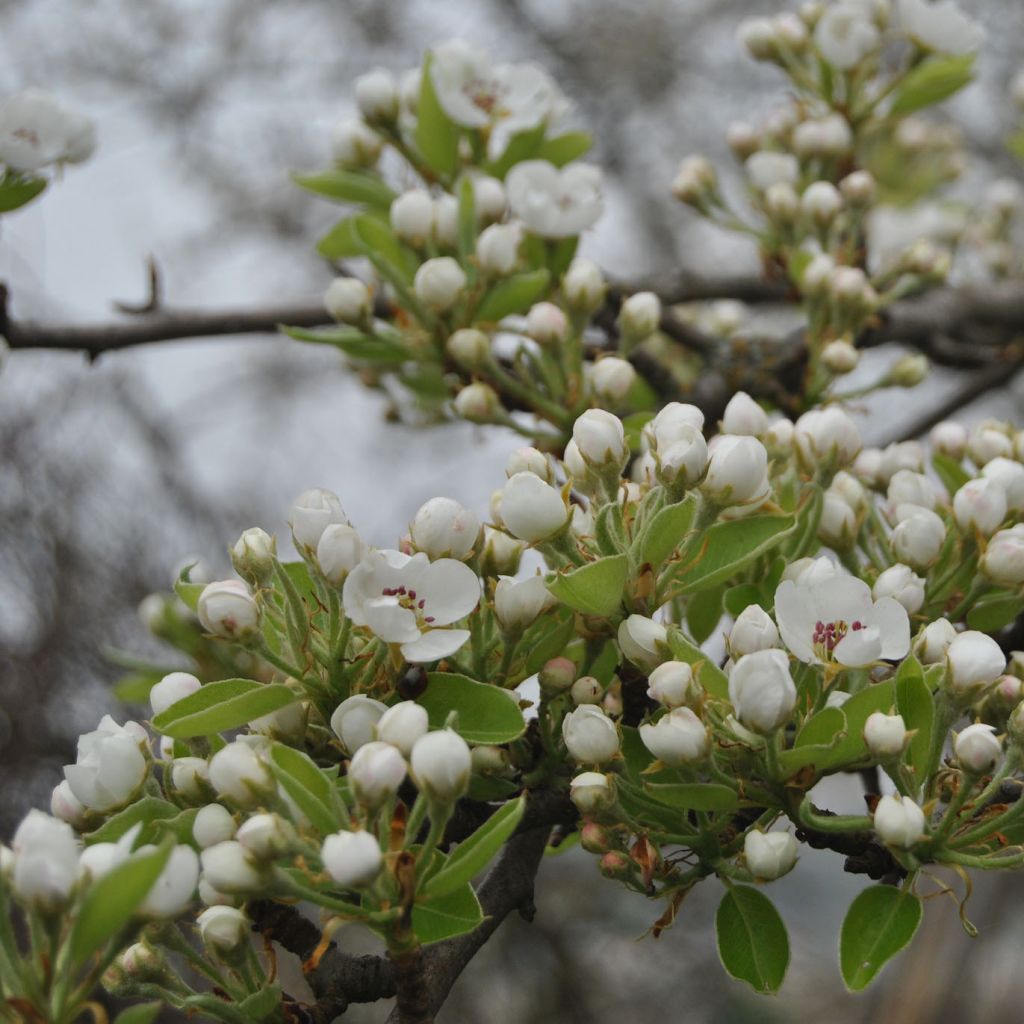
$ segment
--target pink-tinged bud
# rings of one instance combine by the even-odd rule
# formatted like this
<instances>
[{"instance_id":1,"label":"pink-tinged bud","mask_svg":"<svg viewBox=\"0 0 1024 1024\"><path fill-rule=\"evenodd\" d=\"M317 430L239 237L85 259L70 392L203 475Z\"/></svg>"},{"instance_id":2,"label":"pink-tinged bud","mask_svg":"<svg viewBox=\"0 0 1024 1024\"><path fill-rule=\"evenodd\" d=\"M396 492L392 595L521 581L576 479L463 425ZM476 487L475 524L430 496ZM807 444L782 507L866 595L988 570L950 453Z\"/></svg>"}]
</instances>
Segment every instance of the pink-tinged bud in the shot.
<instances>
[{"instance_id":1,"label":"pink-tinged bud","mask_svg":"<svg viewBox=\"0 0 1024 1024\"><path fill-rule=\"evenodd\" d=\"M227 580L208 584L199 595L197 606L197 614L201 624L210 633L217 636L238 641L245 641L256 635L259 629L261 615L259 606L244 583L238 580Z\"/></svg>"},{"instance_id":2,"label":"pink-tinged bud","mask_svg":"<svg viewBox=\"0 0 1024 1024\"><path fill-rule=\"evenodd\" d=\"M1001 742L997 737L993 726L979 723L968 726L954 737L954 752L963 769L968 772L979 774L991 771L1002 757L1003 751Z\"/></svg>"},{"instance_id":3,"label":"pink-tinged bud","mask_svg":"<svg viewBox=\"0 0 1024 1024\"><path fill-rule=\"evenodd\" d=\"M550 660L540 669L539 680L542 692L553 696L568 690L573 684L576 678L576 664L570 659L563 656Z\"/></svg>"}]
</instances>

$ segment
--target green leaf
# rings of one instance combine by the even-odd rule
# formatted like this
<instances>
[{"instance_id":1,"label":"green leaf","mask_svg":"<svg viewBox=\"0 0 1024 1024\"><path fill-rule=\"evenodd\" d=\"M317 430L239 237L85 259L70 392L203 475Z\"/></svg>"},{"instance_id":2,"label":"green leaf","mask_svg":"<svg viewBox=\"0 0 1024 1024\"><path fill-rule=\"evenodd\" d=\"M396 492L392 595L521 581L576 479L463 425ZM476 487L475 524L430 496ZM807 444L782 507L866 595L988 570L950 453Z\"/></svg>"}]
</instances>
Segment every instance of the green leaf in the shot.
<instances>
[{"instance_id":1,"label":"green leaf","mask_svg":"<svg viewBox=\"0 0 1024 1024\"><path fill-rule=\"evenodd\" d=\"M282 327L283 333L295 340L309 343L330 345L338 348L351 358L364 361L397 365L407 362L410 357L404 348L383 337L367 335L355 328L332 328L313 330L290 327Z\"/></svg>"},{"instance_id":2,"label":"green leaf","mask_svg":"<svg viewBox=\"0 0 1024 1024\"><path fill-rule=\"evenodd\" d=\"M558 615L558 610L554 610L552 615L546 615L525 634L523 643L528 653L523 669L524 677L536 673L548 661L563 654L567 646L575 636L574 616L567 608L563 613L566 617L561 621L555 621L553 625L548 620Z\"/></svg>"},{"instance_id":3,"label":"green leaf","mask_svg":"<svg viewBox=\"0 0 1024 1024\"><path fill-rule=\"evenodd\" d=\"M174 583L174 590L177 595L190 610L194 612L197 610L199 597L207 584L193 583L180 579Z\"/></svg>"},{"instance_id":4,"label":"green leaf","mask_svg":"<svg viewBox=\"0 0 1024 1024\"><path fill-rule=\"evenodd\" d=\"M330 199L353 204L363 204L387 211L396 197L395 193L376 173L362 170L336 168L327 171L309 175L292 175L293 181L303 189Z\"/></svg>"},{"instance_id":5,"label":"green leaf","mask_svg":"<svg viewBox=\"0 0 1024 1024\"><path fill-rule=\"evenodd\" d=\"M557 574L547 580L547 589L563 603L577 611L593 616L610 617L620 608L629 570L628 555L621 554L601 558L562 574Z\"/></svg>"},{"instance_id":6,"label":"green leaf","mask_svg":"<svg viewBox=\"0 0 1024 1024\"><path fill-rule=\"evenodd\" d=\"M724 966L730 975L749 984L758 992L772 993L778 990L785 976L790 956L788 937L785 925L770 899L752 886L732 886L721 900L716 915L716 935L719 955Z\"/></svg>"},{"instance_id":7,"label":"green leaf","mask_svg":"<svg viewBox=\"0 0 1024 1024\"><path fill-rule=\"evenodd\" d=\"M977 601L967 614L967 624L972 629L988 633L997 632L1015 621L1024 609L1024 597L1017 593L1003 590L998 590L985 595Z\"/></svg>"},{"instance_id":8,"label":"green leaf","mask_svg":"<svg viewBox=\"0 0 1024 1024\"><path fill-rule=\"evenodd\" d=\"M684 501L666 506L658 511L644 532L638 560L641 565L650 564L656 573L669 560L691 528L695 514L697 501L695 495L691 494Z\"/></svg>"},{"instance_id":9,"label":"green leaf","mask_svg":"<svg viewBox=\"0 0 1024 1024\"><path fill-rule=\"evenodd\" d=\"M791 561L810 552L817 553L819 548L818 533L824 502L824 493L821 487L815 484L806 484L800 493L799 503L796 509L797 522L792 534L787 538L784 550Z\"/></svg>"},{"instance_id":10,"label":"green leaf","mask_svg":"<svg viewBox=\"0 0 1024 1024\"><path fill-rule=\"evenodd\" d=\"M511 168L518 163L535 157L544 140L545 126L542 122L535 127L515 134L510 138L505 150L499 158L490 165L489 173L502 180Z\"/></svg>"},{"instance_id":11,"label":"green leaf","mask_svg":"<svg viewBox=\"0 0 1024 1024\"><path fill-rule=\"evenodd\" d=\"M794 740L793 747L815 747L824 746L830 748L837 737L848 732L848 726L845 714L841 708L833 707L826 707L805 721Z\"/></svg>"},{"instance_id":12,"label":"green leaf","mask_svg":"<svg viewBox=\"0 0 1024 1024\"><path fill-rule=\"evenodd\" d=\"M178 701L152 719L152 724L157 731L179 739L205 736L239 727L257 718L278 710L298 700L298 695L284 684L266 684L251 680L234 678L206 684L194 693Z\"/></svg>"},{"instance_id":13,"label":"green leaf","mask_svg":"<svg viewBox=\"0 0 1024 1024\"><path fill-rule=\"evenodd\" d=\"M901 664L895 678L895 696L897 712L903 717L907 729L916 731L904 755L914 774L915 780L920 787L927 771L932 734L934 726L935 708L932 692L925 680L922 668L916 657L910 655Z\"/></svg>"},{"instance_id":14,"label":"green leaf","mask_svg":"<svg viewBox=\"0 0 1024 1024\"><path fill-rule=\"evenodd\" d=\"M842 974L847 987L852 991L860 991L867 987L884 964L909 943L919 927L923 913L922 903L912 892L885 885L876 885L863 890L853 901L842 925L840 941L840 959Z\"/></svg>"},{"instance_id":15,"label":"green leaf","mask_svg":"<svg viewBox=\"0 0 1024 1024\"><path fill-rule=\"evenodd\" d=\"M428 688L417 698L417 702L427 709L431 729L443 728L449 714L453 710L458 712L457 732L468 742L475 744L504 744L520 736L525 731L525 722L513 694L490 684L477 682L463 675L451 673L433 672L428 674Z\"/></svg>"},{"instance_id":16,"label":"green leaf","mask_svg":"<svg viewBox=\"0 0 1024 1024\"><path fill-rule=\"evenodd\" d=\"M1020 130L1011 135L1006 141L1006 146L1009 152L1019 160L1024 161L1024 130Z\"/></svg>"},{"instance_id":17,"label":"green leaf","mask_svg":"<svg viewBox=\"0 0 1024 1024\"><path fill-rule=\"evenodd\" d=\"M357 216L341 219L323 236L318 241L316 247L318 253L326 259L334 261L359 257L365 255L362 242L356 230Z\"/></svg>"},{"instance_id":18,"label":"green leaf","mask_svg":"<svg viewBox=\"0 0 1024 1024\"><path fill-rule=\"evenodd\" d=\"M341 822L333 809L333 785L327 775L305 753L281 743L274 743L271 749L270 766L276 779L314 826L323 835L328 835L338 830Z\"/></svg>"},{"instance_id":19,"label":"green leaf","mask_svg":"<svg viewBox=\"0 0 1024 1024\"><path fill-rule=\"evenodd\" d=\"M491 860L514 832L525 812L525 800L521 797L506 804L450 854L442 869L428 881L423 892L429 897L439 897L448 895L472 880Z\"/></svg>"},{"instance_id":20,"label":"green leaf","mask_svg":"<svg viewBox=\"0 0 1024 1024\"><path fill-rule=\"evenodd\" d=\"M179 814L180 808L169 802L155 797L147 796L137 801L109 818L98 828L84 837L86 845L115 842L137 824L141 822L144 826L156 821L172 819Z\"/></svg>"},{"instance_id":21,"label":"green leaf","mask_svg":"<svg viewBox=\"0 0 1024 1024\"><path fill-rule=\"evenodd\" d=\"M474 320L480 322L497 322L509 315L525 312L547 292L551 278L547 269L539 269L504 278L493 285L484 296L474 314Z\"/></svg>"},{"instance_id":22,"label":"green leaf","mask_svg":"<svg viewBox=\"0 0 1024 1024\"><path fill-rule=\"evenodd\" d=\"M698 647L692 644L677 627L668 631L668 644L674 658L686 662L694 669L697 680L706 692L722 700L728 700L728 679L724 672Z\"/></svg>"},{"instance_id":23,"label":"green leaf","mask_svg":"<svg viewBox=\"0 0 1024 1024\"><path fill-rule=\"evenodd\" d=\"M460 183L458 197L458 212L457 227L458 249L461 262L465 269L472 285L475 273L475 265L470 259L475 250L477 231L477 217L473 180L466 176Z\"/></svg>"},{"instance_id":24,"label":"green leaf","mask_svg":"<svg viewBox=\"0 0 1024 1024\"><path fill-rule=\"evenodd\" d=\"M579 240L577 235L555 240L548 240L546 265L553 279L559 279L566 272L574 257L578 248ZM634 388L643 381L638 375L634 383Z\"/></svg>"},{"instance_id":25,"label":"green leaf","mask_svg":"<svg viewBox=\"0 0 1024 1024\"><path fill-rule=\"evenodd\" d=\"M536 158L546 160L559 168L583 156L592 146L592 136L587 132L577 131L546 139L535 154Z\"/></svg>"},{"instance_id":26,"label":"green leaf","mask_svg":"<svg viewBox=\"0 0 1024 1024\"><path fill-rule=\"evenodd\" d=\"M949 495L954 495L970 478L960 462L948 455L941 452L935 452L932 457L932 465Z\"/></svg>"},{"instance_id":27,"label":"green leaf","mask_svg":"<svg viewBox=\"0 0 1024 1024\"><path fill-rule=\"evenodd\" d=\"M724 606L727 612L735 618L739 616L746 608L752 605L757 605L768 611L771 607L766 607L764 596L760 587L753 583L744 583L729 588L724 594Z\"/></svg>"},{"instance_id":28,"label":"green leaf","mask_svg":"<svg viewBox=\"0 0 1024 1024\"><path fill-rule=\"evenodd\" d=\"M44 191L48 183L45 178L14 178L8 173L0 183L0 213L10 212L25 205Z\"/></svg>"},{"instance_id":29,"label":"green leaf","mask_svg":"<svg viewBox=\"0 0 1024 1024\"><path fill-rule=\"evenodd\" d=\"M281 987L275 983L265 987L245 998L238 1006L238 1010L246 1021L258 1022L269 1018L275 1020L280 1019L279 1015L282 993Z\"/></svg>"},{"instance_id":30,"label":"green leaf","mask_svg":"<svg viewBox=\"0 0 1024 1024\"><path fill-rule=\"evenodd\" d=\"M398 289L406 289L412 282L415 272L419 265L419 258L404 246L391 230L390 224L374 216L364 214L357 217L353 226L353 231L361 243L363 254L369 258L376 269ZM409 301L403 294L403 301Z\"/></svg>"},{"instance_id":31,"label":"green leaf","mask_svg":"<svg viewBox=\"0 0 1024 1024\"><path fill-rule=\"evenodd\" d=\"M135 855L111 871L88 889L72 929L69 941L72 961L79 965L112 938L130 921L136 909L149 892L166 864L174 845L173 841L167 840L158 848L148 853Z\"/></svg>"},{"instance_id":32,"label":"green leaf","mask_svg":"<svg viewBox=\"0 0 1024 1024\"><path fill-rule=\"evenodd\" d=\"M166 673L160 672L133 672L123 676L115 683L113 692L116 698L120 701L131 704L143 704L148 701L150 692Z\"/></svg>"},{"instance_id":33,"label":"green leaf","mask_svg":"<svg viewBox=\"0 0 1024 1024\"><path fill-rule=\"evenodd\" d=\"M436 95L431 68L432 56L429 52L425 58L422 71L420 93L417 109L417 121L414 139L417 148L426 163L434 170L445 175L453 175L457 167L459 132L458 128L446 115Z\"/></svg>"},{"instance_id":34,"label":"green leaf","mask_svg":"<svg viewBox=\"0 0 1024 1024\"><path fill-rule=\"evenodd\" d=\"M476 895L471 885L467 883L451 892L416 903L413 908L412 919L413 930L421 944L426 945L473 931L483 920L483 913Z\"/></svg>"},{"instance_id":35,"label":"green leaf","mask_svg":"<svg viewBox=\"0 0 1024 1024\"><path fill-rule=\"evenodd\" d=\"M739 807L740 801L736 792L728 786L715 783L686 783L682 784L645 784L646 792L661 803L684 810L713 811L730 811Z\"/></svg>"},{"instance_id":36,"label":"green leaf","mask_svg":"<svg viewBox=\"0 0 1024 1024\"><path fill-rule=\"evenodd\" d=\"M928 58L908 73L894 93L890 109L891 114L904 115L945 100L967 85L973 78L974 53L955 56L936 56Z\"/></svg>"},{"instance_id":37,"label":"green leaf","mask_svg":"<svg viewBox=\"0 0 1024 1024\"><path fill-rule=\"evenodd\" d=\"M682 580L682 593L687 593L725 583L762 554L781 542L794 527L796 520L793 515L761 515L742 519L718 523L704 533L701 551L695 562L689 566Z\"/></svg>"},{"instance_id":38,"label":"green leaf","mask_svg":"<svg viewBox=\"0 0 1024 1024\"><path fill-rule=\"evenodd\" d=\"M694 640L699 644L708 639L722 618L723 587L715 587L699 591L689 599L686 609L686 620L689 631Z\"/></svg>"},{"instance_id":39,"label":"green leaf","mask_svg":"<svg viewBox=\"0 0 1024 1024\"><path fill-rule=\"evenodd\" d=\"M155 1021L163 1006L161 1001L153 1001L129 1007L122 1011L114 1020L114 1024L151 1024Z\"/></svg>"}]
</instances>

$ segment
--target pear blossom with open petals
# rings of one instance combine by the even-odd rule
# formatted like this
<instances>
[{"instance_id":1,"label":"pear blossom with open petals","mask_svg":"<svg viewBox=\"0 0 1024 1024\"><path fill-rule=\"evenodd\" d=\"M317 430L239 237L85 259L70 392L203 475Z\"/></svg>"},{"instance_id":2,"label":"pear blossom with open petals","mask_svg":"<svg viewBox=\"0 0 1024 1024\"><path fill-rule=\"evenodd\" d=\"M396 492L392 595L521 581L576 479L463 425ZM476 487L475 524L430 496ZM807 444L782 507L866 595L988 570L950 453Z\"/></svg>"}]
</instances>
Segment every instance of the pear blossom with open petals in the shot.
<instances>
[{"instance_id":1,"label":"pear blossom with open petals","mask_svg":"<svg viewBox=\"0 0 1024 1024\"><path fill-rule=\"evenodd\" d=\"M952 0L931 3L926 0L898 0L897 11L899 24L903 31L923 48L938 53L953 55L960 55L976 51L983 41L984 33L980 26L960 10Z\"/></svg>"},{"instance_id":2,"label":"pear blossom with open petals","mask_svg":"<svg viewBox=\"0 0 1024 1024\"><path fill-rule=\"evenodd\" d=\"M900 659L908 653L910 646L910 626L907 610L894 598L882 597L874 601L868 584L852 576L836 576L830 579L800 584L786 579L776 590L775 607L780 633L789 650L801 661L811 664L832 662L851 667L865 666L880 659Z\"/></svg>"},{"instance_id":3,"label":"pear blossom with open petals","mask_svg":"<svg viewBox=\"0 0 1024 1024\"><path fill-rule=\"evenodd\" d=\"M415 663L431 662L451 655L467 641L470 635L468 630L443 628L465 617L477 606L480 596L479 578L463 563L447 557L431 561L423 552L411 556L393 549L378 549L370 552L348 576L343 589L343 602L346 613L355 625L368 626L382 641L401 644L400 651L407 661Z\"/></svg>"},{"instance_id":4,"label":"pear blossom with open petals","mask_svg":"<svg viewBox=\"0 0 1024 1024\"><path fill-rule=\"evenodd\" d=\"M515 165L505 178L511 211L534 233L543 237L558 238L576 236L595 223L603 211L603 201L601 193L601 173L595 166L576 162L560 169L545 160L528 160Z\"/></svg>"},{"instance_id":5,"label":"pear blossom with open petals","mask_svg":"<svg viewBox=\"0 0 1024 1024\"><path fill-rule=\"evenodd\" d=\"M431 77L440 105L451 120L462 127L478 129L489 128L492 132L489 146L492 156L500 155L512 134L555 121L569 108L567 101L553 80L543 68L531 63L495 64L486 53L460 40L452 40L434 48L430 65Z\"/></svg>"}]
</instances>

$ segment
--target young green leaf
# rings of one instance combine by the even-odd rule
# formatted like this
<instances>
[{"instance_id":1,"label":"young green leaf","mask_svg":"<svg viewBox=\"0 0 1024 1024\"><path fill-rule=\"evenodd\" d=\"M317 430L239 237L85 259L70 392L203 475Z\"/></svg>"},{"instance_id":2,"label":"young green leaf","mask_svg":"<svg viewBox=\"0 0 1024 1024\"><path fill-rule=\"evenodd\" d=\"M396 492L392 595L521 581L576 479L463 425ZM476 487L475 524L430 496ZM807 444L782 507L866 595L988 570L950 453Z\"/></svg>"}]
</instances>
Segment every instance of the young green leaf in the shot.
<instances>
[{"instance_id":1,"label":"young green leaf","mask_svg":"<svg viewBox=\"0 0 1024 1024\"><path fill-rule=\"evenodd\" d=\"M420 943L426 945L473 931L483 921L483 913L476 895L471 885L467 883L442 896L429 897L423 902L417 902L413 909L412 919L413 929Z\"/></svg>"},{"instance_id":2,"label":"young green leaf","mask_svg":"<svg viewBox=\"0 0 1024 1024\"><path fill-rule=\"evenodd\" d=\"M22 207L44 191L48 183L45 178L13 179L8 174L0 183L0 213L7 213Z\"/></svg>"},{"instance_id":3,"label":"young green leaf","mask_svg":"<svg viewBox=\"0 0 1024 1024\"><path fill-rule=\"evenodd\" d=\"M932 464L935 471L946 490L951 495L955 494L970 478L959 461L942 452L935 452L932 457Z\"/></svg>"},{"instance_id":4,"label":"young green leaf","mask_svg":"<svg viewBox=\"0 0 1024 1024\"><path fill-rule=\"evenodd\" d=\"M691 643L683 634L681 629L669 629L668 644L674 658L685 662L693 667L699 683L708 693L723 700L728 700L728 679L724 672L698 647Z\"/></svg>"},{"instance_id":5,"label":"young green leaf","mask_svg":"<svg viewBox=\"0 0 1024 1024\"><path fill-rule=\"evenodd\" d=\"M686 621L690 634L699 645L711 636L722 617L723 587L712 587L698 592L689 599L686 610Z\"/></svg>"},{"instance_id":6,"label":"young green leaf","mask_svg":"<svg viewBox=\"0 0 1024 1024\"><path fill-rule=\"evenodd\" d=\"M153 727L158 731L174 738L185 739L212 734L240 727L254 719L278 710L297 700L299 695L283 684L265 684L252 680L235 678L206 684L194 693L176 702L153 719Z\"/></svg>"},{"instance_id":7,"label":"young green leaf","mask_svg":"<svg viewBox=\"0 0 1024 1024\"><path fill-rule=\"evenodd\" d=\"M515 830L525 810L525 800L521 797L506 804L455 849L439 872L429 880L424 889L425 896L438 897L446 896L473 879L491 860Z\"/></svg>"},{"instance_id":8,"label":"young green leaf","mask_svg":"<svg viewBox=\"0 0 1024 1024\"><path fill-rule=\"evenodd\" d=\"M494 284L484 296L475 312L475 320L483 322L496 322L512 314L525 312L536 302L546 294L550 280L550 274L545 268L507 277Z\"/></svg>"},{"instance_id":9,"label":"young green leaf","mask_svg":"<svg viewBox=\"0 0 1024 1024\"><path fill-rule=\"evenodd\" d=\"M912 770L918 785L923 783L928 764L935 714L935 705L931 689L925 680L922 668L916 657L910 655L902 662L895 678L895 695L897 712L903 717L907 729L915 732L904 756Z\"/></svg>"},{"instance_id":10,"label":"young green leaf","mask_svg":"<svg viewBox=\"0 0 1024 1024\"><path fill-rule=\"evenodd\" d=\"M685 810L710 811L730 811L739 807L739 797L733 789L721 783L703 783L659 784L647 784L644 789L652 797L662 803Z\"/></svg>"},{"instance_id":11,"label":"young green leaf","mask_svg":"<svg viewBox=\"0 0 1024 1024\"><path fill-rule=\"evenodd\" d=\"M692 493L684 501L665 506L654 517L643 533L638 560L641 565L650 564L657 572L667 562L691 528L696 510L696 497Z\"/></svg>"},{"instance_id":12,"label":"young green leaf","mask_svg":"<svg viewBox=\"0 0 1024 1024\"><path fill-rule=\"evenodd\" d=\"M387 212L396 197L394 192L375 172L352 169L335 168L327 171L310 175L293 175L293 181L302 188L313 193L330 199L353 204L364 204Z\"/></svg>"},{"instance_id":13,"label":"young green leaf","mask_svg":"<svg viewBox=\"0 0 1024 1024\"><path fill-rule=\"evenodd\" d=\"M157 1019L163 1005L160 1001L153 1001L132 1006L125 1009L114 1019L114 1024L150 1024Z\"/></svg>"},{"instance_id":14,"label":"young green leaf","mask_svg":"<svg viewBox=\"0 0 1024 1024\"><path fill-rule=\"evenodd\" d=\"M459 129L448 117L441 106L435 91L431 69L432 56L428 53L423 64L420 92L417 108L417 121L415 133L415 144L424 161L435 171L445 175L453 175L458 164Z\"/></svg>"},{"instance_id":15,"label":"young green leaf","mask_svg":"<svg viewBox=\"0 0 1024 1024\"><path fill-rule=\"evenodd\" d=\"M876 885L863 890L853 901L842 925L840 941L840 964L845 983L852 992L865 989L886 962L908 945L919 927L923 913L921 901L912 892L885 885Z\"/></svg>"},{"instance_id":16,"label":"young green leaf","mask_svg":"<svg viewBox=\"0 0 1024 1024\"><path fill-rule=\"evenodd\" d=\"M546 139L535 154L535 158L546 160L559 168L583 156L591 148L593 140L589 133L577 131Z\"/></svg>"},{"instance_id":17,"label":"young green leaf","mask_svg":"<svg viewBox=\"0 0 1024 1024\"><path fill-rule=\"evenodd\" d=\"M525 721L515 699L515 695L489 684L477 682L463 675L451 673L432 672L428 674L428 688L417 698L417 702L427 709L431 729L443 728L451 711L458 711L457 732L468 742L475 744L502 744L517 738L525 729Z\"/></svg>"},{"instance_id":18,"label":"young green leaf","mask_svg":"<svg viewBox=\"0 0 1024 1024\"><path fill-rule=\"evenodd\" d=\"M624 589L628 576L628 558L624 553L601 558L562 574L557 574L547 582L548 590L564 604L585 614L601 617L611 616L620 608Z\"/></svg>"},{"instance_id":19,"label":"young green leaf","mask_svg":"<svg viewBox=\"0 0 1024 1024\"><path fill-rule=\"evenodd\" d=\"M954 56L934 56L924 61L908 73L894 93L890 109L890 114L902 116L940 102L955 94L972 80L975 54L970 53Z\"/></svg>"},{"instance_id":20,"label":"young green leaf","mask_svg":"<svg viewBox=\"0 0 1024 1024\"><path fill-rule=\"evenodd\" d=\"M762 554L781 542L794 527L796 520L793 515L760 515L743 519L718 523L710 528L703 536L701 547L690 555L690 564L681 580L681 593L688 593L725 583Z\"/></svg>"},{"instance_id":21,"label":"young green leaf","mask_svg":"<svg viewBox=\"0 0 1024 1024\"><path fill-rule=\"evenodd\" d=\"M270 768L279 783L317 829L324 835L337 831L341 822L333 809L333 790L332 783L322 770L305 753L281 743L275 743L271 749Z\"/></svg>"},{"instance_id":22,"label":"young green leaf","mask_svg":"<svg viewBox=\"0 0 1024 1024\"><path fill-rule=\"evenodd\" d=\"M750 886L732 886L725 894L716 913L716 935L719 955L724 966L730 975L749 984L758 992L775 993L782 984L790 958L788 936L784 923L771 901L758 890Z\"/></svg>"}]
</instances>

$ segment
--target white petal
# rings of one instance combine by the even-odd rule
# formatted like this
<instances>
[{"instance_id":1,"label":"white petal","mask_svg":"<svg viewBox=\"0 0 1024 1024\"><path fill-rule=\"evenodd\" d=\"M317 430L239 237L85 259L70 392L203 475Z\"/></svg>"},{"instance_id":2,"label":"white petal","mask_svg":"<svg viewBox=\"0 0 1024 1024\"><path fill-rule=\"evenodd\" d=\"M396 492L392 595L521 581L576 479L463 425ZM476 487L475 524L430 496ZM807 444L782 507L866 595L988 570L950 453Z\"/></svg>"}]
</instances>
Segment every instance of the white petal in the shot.
<instances>
[{"instance_id":1,"label":"white petal","mask_svg":"<svg viewBox=\"0 0 1024 1024\"><path fill-rule=\"evenodd\" d=\"M882 645L878 626L869 626L859 630L850 630L834 649L833 654L836 661L843 665L851 667L860 667L868 665L877 660L882 654Z\"/></svg>"},{"instance_id":2,"label":"white petal","mask_svg":"<svg viewBox=\"0 0 1024 1024\"><path fill-rule=\"evenodd\" d=\"M908 614L904 606L891 597L882 597L875 604L865 622L878 627L881 643L881 657L892 660L904 658L910 649L910 626Z\"/></svg>"},{"instance_id":3,"label":"white petal","mask_svg":"<svg viewBox=\"0 0 1024 1024\"><path fill-rule=\"evenodd\" d=\"M442 558L430 564L416 588L417 598L424 601L423 615L431 619L433 625L447 625L464 617L477 606L480 595L480 583L476 574L463 563L454 559Z\"/></svg>"},{"instance_id":4,"label":"white petal","mask_svg":"<svg viewBox=\"0 0 1024 1024\"><path fill-rule=\"evenodd\" d=\"M411 663L423 663L432 662L451 655L467 642L470 636L470 631L459 629L442 629L425 632L416 640L402 645L401 652L404 658Z\"/></svg>"},{"instance_id":5,"label":"white petal","mask_svg":"<svg viewBox=\"0 0 1024 1024\"><path fill-rule=\"evenodd\" d=\"M819 618L817 610L813 605L809 590L801 587L792 581L788 580L782 582L775 592L775 611L780 633L787 647L797 658L806 663L814 663L818 661L814 653L812 642L815 625Z\"/></svg>"},{"instance_id":6,"label":"white petal","mask_svg":"<svg viewBox=\"0 0 1024 1024\"><path fill-rule=\"evenodd\" d=\"M870 588L863 580L850 576L838 576L811 585L810 590L812 600L817 611L817 619L826 623L831 622L844 621L849 625L856 621L865 621L870 614L873 606Z\"/></svg>"},{"instance_id":7,"label":"white petal","mask_svg":"<svg viewBox=\"0 0 1024 1024\"><path fill-rule=\"evenodd\" d=\"M364 607L365 623L380 638L390 643L403 643L415 640L420 634L415 613L399 604L396 597L379 597L366 602Z\"/></svg>"}]
</instances>

